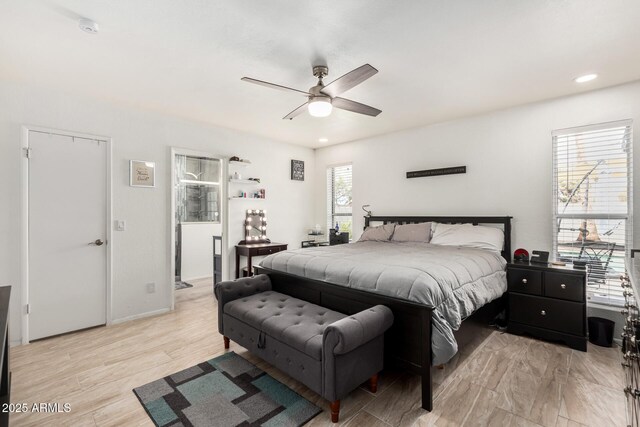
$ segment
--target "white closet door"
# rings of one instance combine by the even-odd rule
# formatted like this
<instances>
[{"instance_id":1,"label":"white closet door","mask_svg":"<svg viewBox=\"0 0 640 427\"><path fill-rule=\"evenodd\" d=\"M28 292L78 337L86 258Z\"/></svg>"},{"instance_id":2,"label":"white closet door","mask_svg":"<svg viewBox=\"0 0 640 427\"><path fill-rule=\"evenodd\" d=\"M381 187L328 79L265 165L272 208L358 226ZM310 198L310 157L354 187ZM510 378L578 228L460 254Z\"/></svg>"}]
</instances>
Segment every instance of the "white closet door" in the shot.
<instances>
[{"instance_id":1,"label":"white closet door","mask_svg":"<svg viewBox=\"0 0 640 427\"><path fill-rule=\"evenodd\" d=\"M106 324L106 305L107 253L106 249L107 169L107 143L93 140L30 131L29 136L30 153L29 166L29 339L32 340L99 325Z\"/></svg>"}]
</instances>

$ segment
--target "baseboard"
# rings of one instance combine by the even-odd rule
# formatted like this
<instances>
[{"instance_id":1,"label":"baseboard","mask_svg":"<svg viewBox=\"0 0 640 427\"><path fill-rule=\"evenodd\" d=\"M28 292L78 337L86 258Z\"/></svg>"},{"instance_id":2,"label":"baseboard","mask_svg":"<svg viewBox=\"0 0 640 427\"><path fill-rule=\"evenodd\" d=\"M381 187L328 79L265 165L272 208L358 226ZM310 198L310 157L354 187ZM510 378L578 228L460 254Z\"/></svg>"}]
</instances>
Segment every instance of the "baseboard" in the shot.
<instances>
[{"instance_id":1,"label":"baseboard","mask_svg":"<svg viewBox=\"0 0 640 427\"><path fill-rule=\"evenodd\" d=\"M111 324L117 324L126 322L138 319L154 316L167 313L170 311L170 308L165 308L157 310L138 314L137 314L117 319L112 320Z\"/></svg>"}]
</instances>

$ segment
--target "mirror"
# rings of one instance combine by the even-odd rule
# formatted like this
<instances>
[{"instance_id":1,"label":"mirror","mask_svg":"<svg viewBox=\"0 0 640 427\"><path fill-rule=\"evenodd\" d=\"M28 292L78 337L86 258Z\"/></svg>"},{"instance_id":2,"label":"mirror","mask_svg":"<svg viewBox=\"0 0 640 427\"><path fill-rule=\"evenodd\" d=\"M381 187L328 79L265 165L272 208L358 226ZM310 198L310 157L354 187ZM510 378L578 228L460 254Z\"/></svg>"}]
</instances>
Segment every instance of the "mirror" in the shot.
<instances>
[{"instance_id":1,"label":"mirror","mask_svg":"<svg viewBox=\"0 0 640 427\"><path fill-rule=\"evenodd\" d=\"M246 243L254 243L265 242L267 239L267 225L266 210L247 210L245 222L245 239Z\"/></svg>"}]
</instances>

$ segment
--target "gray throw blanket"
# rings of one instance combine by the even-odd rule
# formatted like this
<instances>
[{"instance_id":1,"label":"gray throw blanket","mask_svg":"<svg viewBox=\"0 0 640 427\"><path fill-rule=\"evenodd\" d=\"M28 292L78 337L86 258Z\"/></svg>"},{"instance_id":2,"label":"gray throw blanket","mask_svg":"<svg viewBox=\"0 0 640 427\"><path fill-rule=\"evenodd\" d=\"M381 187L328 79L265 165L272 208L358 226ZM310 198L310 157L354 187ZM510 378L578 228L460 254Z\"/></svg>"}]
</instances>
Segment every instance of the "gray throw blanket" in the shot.
<instances>
[{"instance_id":1,"label":"gray throw blanket","mask_svg":"<svg viewBox=\"0 0 640 427\"><path fill-rule=\"evenodd\" d=\"M506 262L499 254L485 250L435 245L416 242L366 241L349 244L284 251L266 257L259 265L266 268L361 290L378 293L421 303L433 308L432 363L438 365L447 362L459 350L452 331L459 329L461 322L479 308L501 296L507 289L505 266Z\"/></svg>"}]
</instances>

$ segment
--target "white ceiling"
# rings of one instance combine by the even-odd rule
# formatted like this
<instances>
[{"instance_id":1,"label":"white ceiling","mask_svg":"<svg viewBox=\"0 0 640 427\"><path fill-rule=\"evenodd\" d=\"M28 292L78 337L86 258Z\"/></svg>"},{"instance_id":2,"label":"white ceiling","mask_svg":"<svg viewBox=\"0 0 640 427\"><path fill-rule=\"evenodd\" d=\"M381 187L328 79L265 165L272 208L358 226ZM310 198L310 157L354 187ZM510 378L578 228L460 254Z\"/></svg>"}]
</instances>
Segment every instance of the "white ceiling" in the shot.
<instances>
[{"instance_id":1,"label":"white ceiling","mask_svg":"<svg viewBox=\"0 0 640 427\"><path fill-rule=\"evenodd\" d=\"M20 80L250 132L274 139L314 147L323 146L317 139L324 136L334 144L535 101L609 86L640 79L640 0L464 0L453 1L431 0L392 1L208 0L1 0L0 5L0 79ZM289 122L281 118L305 101L304 97L241 82L239 77L248 76L302 89L315 85L310 66L324 62L331 70L326 83L364 63L371 63L380 73L342 96L383 109L377 119L339 110L327 118L313 118L305 114ZM100 34L93 36L79 31L76 20L82 15L100 23ZM601 75L596 81L578 86L572 79L591 71Z\"/></svg>"}]
</instances>

